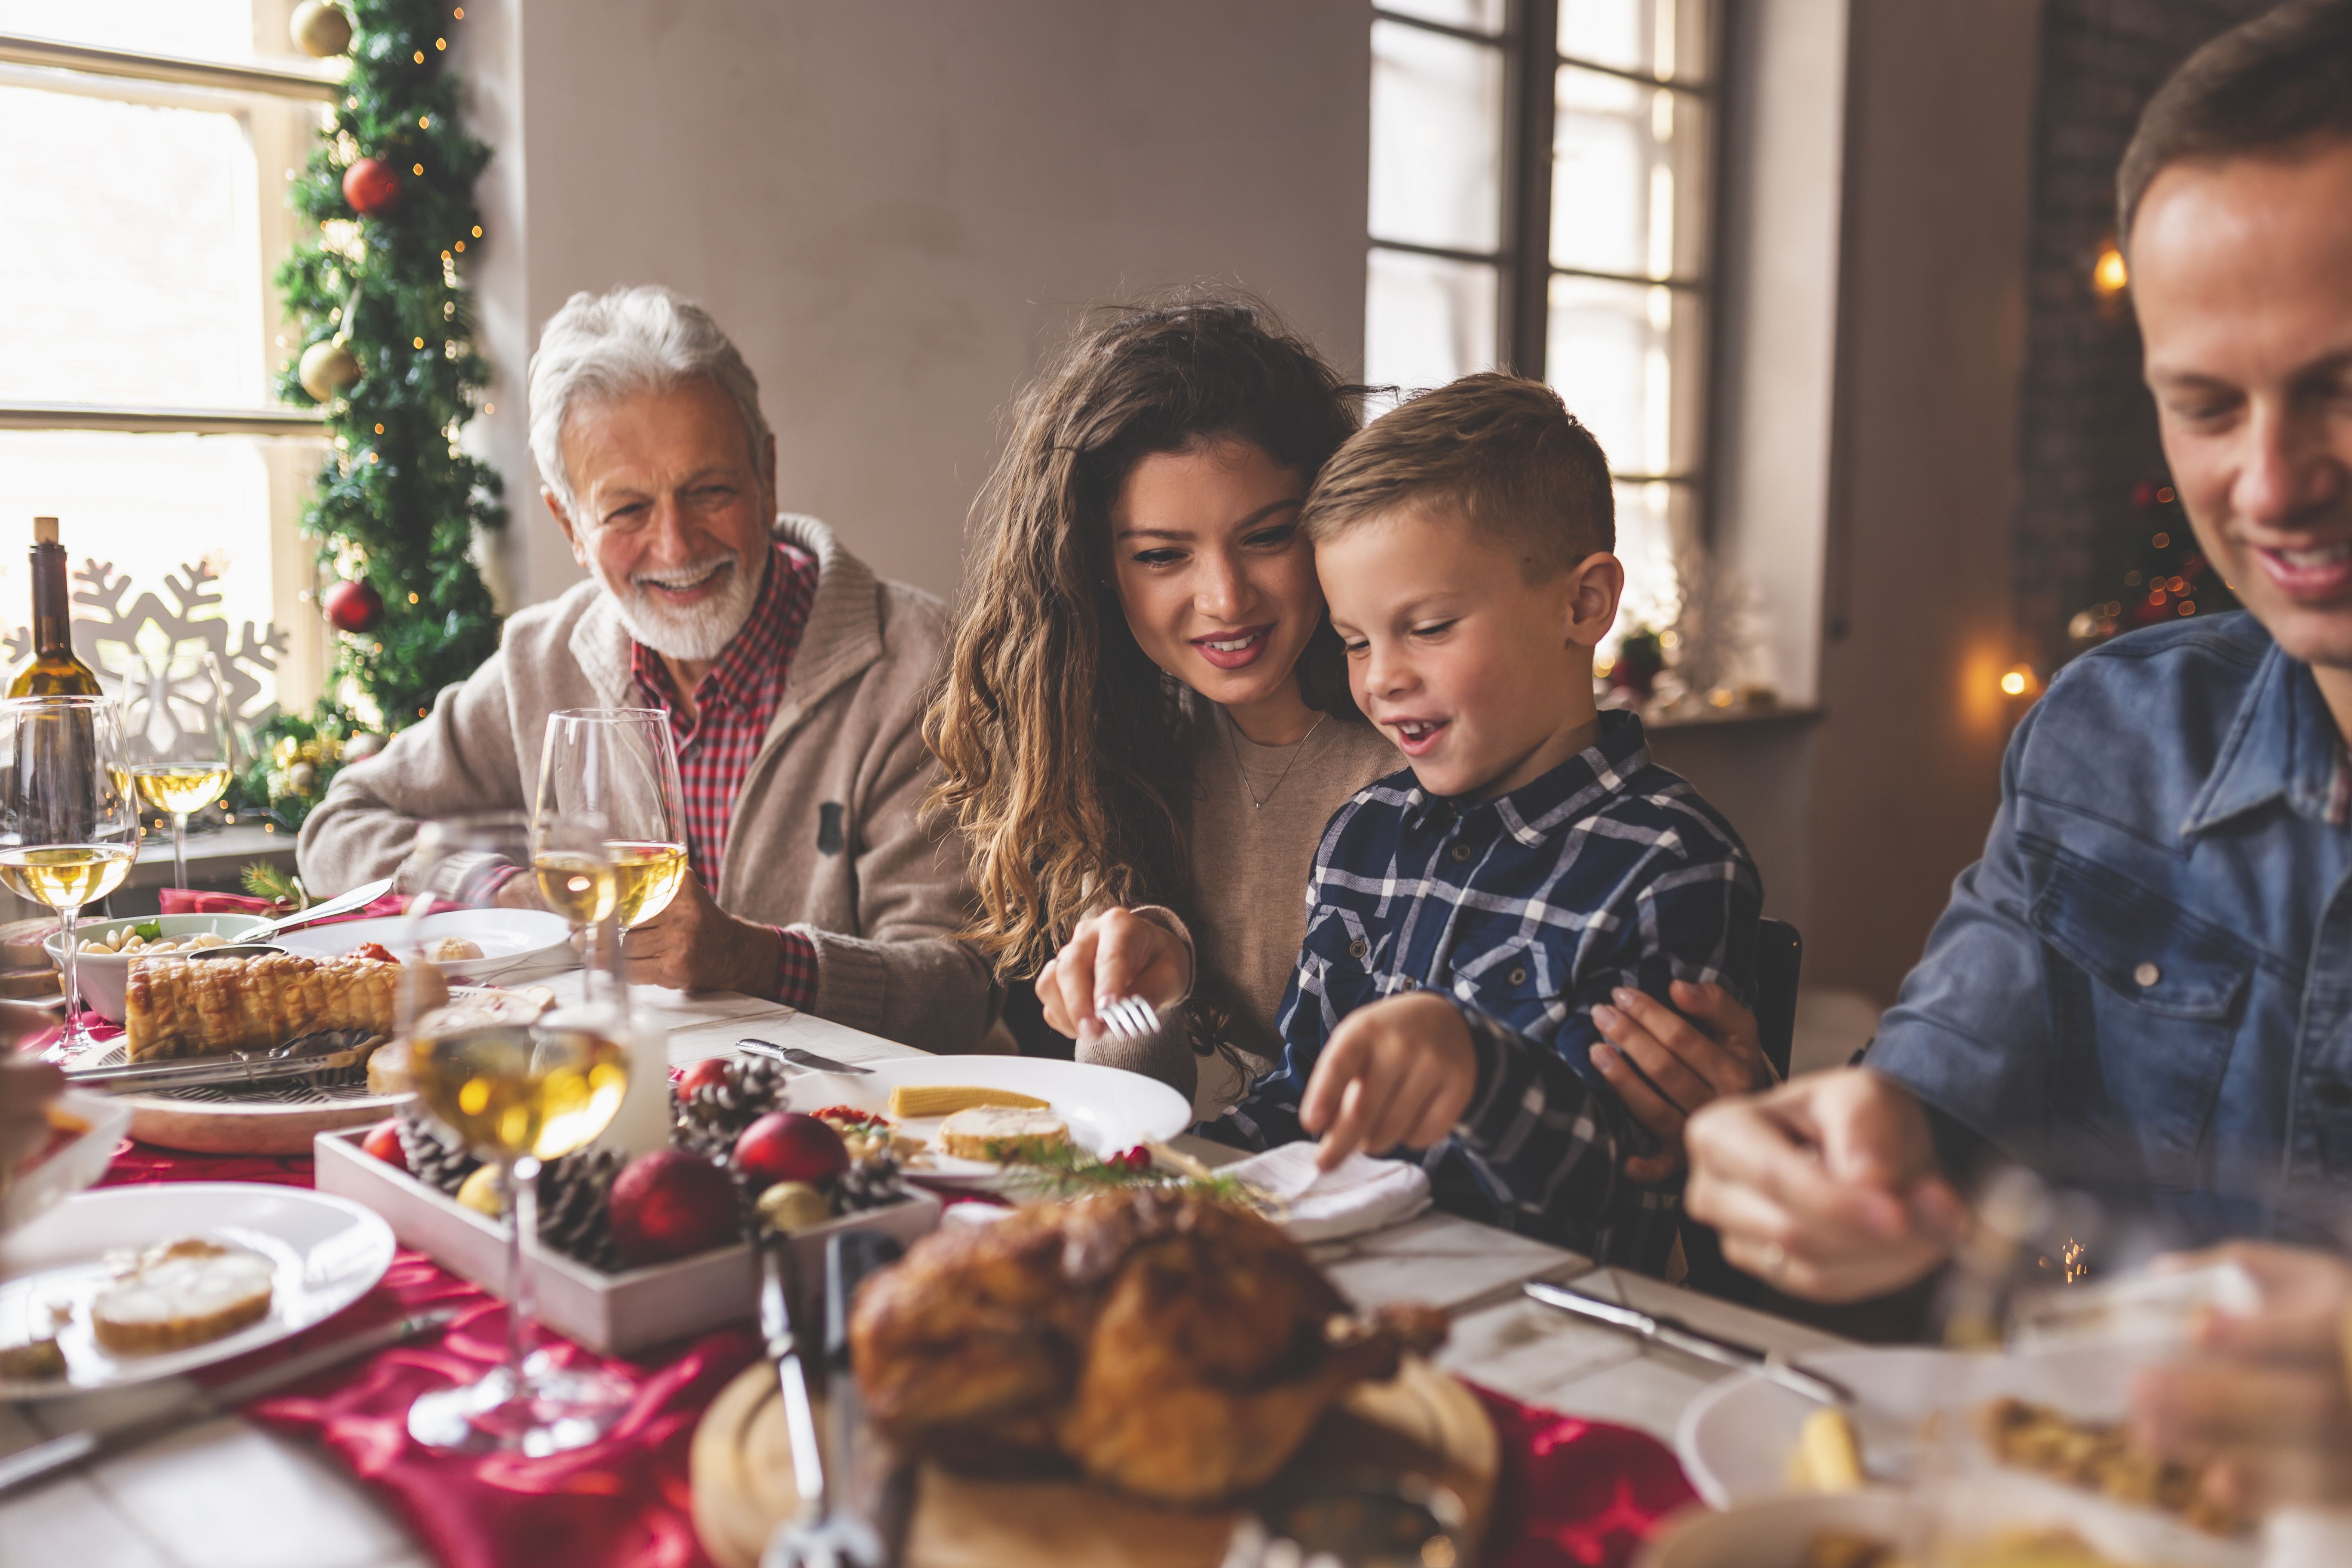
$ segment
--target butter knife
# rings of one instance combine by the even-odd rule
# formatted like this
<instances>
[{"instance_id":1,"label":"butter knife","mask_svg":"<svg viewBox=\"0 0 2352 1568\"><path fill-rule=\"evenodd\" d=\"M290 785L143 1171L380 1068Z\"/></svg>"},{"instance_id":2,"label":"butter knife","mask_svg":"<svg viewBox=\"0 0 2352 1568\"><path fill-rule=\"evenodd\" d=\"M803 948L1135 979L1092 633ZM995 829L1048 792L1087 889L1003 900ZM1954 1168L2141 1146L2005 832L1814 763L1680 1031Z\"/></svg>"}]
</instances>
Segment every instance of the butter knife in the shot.
<instances>
[{"instance_id":1,"label":"butter knife","mask_svg":"<svg viewBox=\"0 0 2352 1568\"><path fill-rule=\"evenodd\" d=\"M1860 1404L1853 1391L1838 1380L1791 1364L1772 1352L1715 1336L1670 1316L1653 1314L1557 1285L1533 1280L1523 1285L1524 1293L1538 1302L1633 1332L1643 1338L1721 1365L1750 1371L1816 1403L1850 1408Z\"/></svg>"},{"instance_id":2,"label":"butter knife","mask_svg":"<svg viewBox=\"0 0 2352 1568\"><path fill-rule=\"evenodd\" d=\"M0 1496L33 1485L93 1459L111 1456L220 1415L343 1363L441 1328L457 1316L457 1308L441 1308L406 1316L299 1355L205 1393L160 1415L107 1431L78 1430L0 1458Z\"/></svg>"},{"instance_id":3,"label":"butter knife","mask_svg":"<svg viewBox=\"0 0 2352 1568\"><path fill-rule=\"evenodd\" d=\"M266 1082L309 1078L362 1066L379 1036L368 1030L347 1030L307 1035L268 1052L240 1053L199 1059L168 1059L68 1071L68 1085L73 1088L110 1094Z\"/></svg>"},{"instance_id":4,"label":"butter knife","mask_svg":"<svg viewBox=\"0 0 2352 1568\"><path fill-rule=\"evenodd\" d=\"M808 1070L853 1075L869 1075L871 1068L845 1063L797 1047L783 1046L754 1037L745 1037L738 1041L738 1047Z\"/></svg>"}]
</instances>

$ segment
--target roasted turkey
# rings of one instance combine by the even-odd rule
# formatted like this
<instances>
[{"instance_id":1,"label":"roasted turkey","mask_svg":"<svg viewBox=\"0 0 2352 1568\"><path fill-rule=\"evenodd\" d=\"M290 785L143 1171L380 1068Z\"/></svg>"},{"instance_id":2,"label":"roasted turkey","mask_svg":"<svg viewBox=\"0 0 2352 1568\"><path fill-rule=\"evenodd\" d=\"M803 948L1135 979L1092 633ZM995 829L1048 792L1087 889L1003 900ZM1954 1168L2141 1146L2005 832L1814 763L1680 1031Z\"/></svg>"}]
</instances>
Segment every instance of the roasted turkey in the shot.
<instances>
[{"instance_id":1,"label":"roasted turkey","mask_svg":"<svg viewBox=\"0 0 2352 1568\"><path fill-rule=\"evenodd\" d=\"M902 1448L966 1470L1024 1474L1076 1468L1094 1481L1143 1499L1191 1507L1211 1504L1266 1482L1285 1465L1325 1410L1357 1383L1393 1376L1402 1352L1433 1350L1446 1333L1443 1313L1421 1308L1387 1309L1371 1320L1358 1319L1296 1244L1262 1216L1202 1195L1129 1188L1066 1205L1034 1205L995 1224L936 1232L860 1290L850 1324L855 1371L870 1416Z\"/></svg>"}]
</instances>

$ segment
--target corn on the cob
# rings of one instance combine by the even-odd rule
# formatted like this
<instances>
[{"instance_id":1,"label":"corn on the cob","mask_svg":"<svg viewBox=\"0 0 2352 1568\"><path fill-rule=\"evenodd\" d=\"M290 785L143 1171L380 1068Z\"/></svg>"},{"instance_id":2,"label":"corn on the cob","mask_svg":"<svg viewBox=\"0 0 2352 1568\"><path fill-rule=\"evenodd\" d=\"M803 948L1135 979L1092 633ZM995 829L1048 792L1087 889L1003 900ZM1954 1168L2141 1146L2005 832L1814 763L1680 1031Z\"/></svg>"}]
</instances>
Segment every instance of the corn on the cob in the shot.
<instances>
[{"instance_id":1,"label":"corn on the cob","mask_svg":"<svg viewBox=\"0 0 2352 1568\"><path fill-rule=\"evenodd\" d=\"M890 1091L889 1114L895 1120L942 1116L975 1107L998 1107L1016 1109L1048 1109L1049 1101L1009 1090L969 1086L936 1085L898 1085Z\"/></svg>"}]
</instances>

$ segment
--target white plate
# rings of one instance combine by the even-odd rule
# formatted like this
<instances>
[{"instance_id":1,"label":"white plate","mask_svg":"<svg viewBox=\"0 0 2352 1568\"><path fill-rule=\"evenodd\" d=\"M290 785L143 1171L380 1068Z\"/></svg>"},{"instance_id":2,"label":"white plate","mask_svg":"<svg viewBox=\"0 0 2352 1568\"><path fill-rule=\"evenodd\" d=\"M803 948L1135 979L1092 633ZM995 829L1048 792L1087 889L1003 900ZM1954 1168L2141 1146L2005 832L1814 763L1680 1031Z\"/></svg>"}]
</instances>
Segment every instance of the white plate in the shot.
<instances>
[{"instance_id":1,"label":"white plate","mask_svg":"<svg viewBox=\"0 0 2352 1568\"><path fill-rule=\"evenodd\" d=\"M174 1375L277 1342L336 1313L371 1289L388 1267L396 1245L390 1226L369 1210L344 1199L289 1186L236 1183L165 1183L83 1192L0 1241L0 1336L10 1342L50 1332L49 1302L65 1300L75 1307L71 1320L54 1331L69 1366L64 1381L0 1381L0 1400L48 1398ZM186 1237L206 1237L263 1254L276 1265L269 1314L244 1330L200 1346L150 1355L115 1357L96 1345L86 1316L89 1300L109 1275L108 1255Z\"/></svg>"},{"instance_id":2,"label":"white plate","mask_svg":"<svg viewBox=\"0 0 2352 1568\"><path fill-rule=\"evenodd\" d=\"M571 963L570 929L563 918L540 910L452 910L425 917L420 926L426 943L446 936L466 937L482 948L483 958L436 964L450 979L480 983L541 966L560 966ZM339 957L371 941L399 955L408 939L408 920L403 915L307 927L271 939L288 951L320 958Z\"/></svg>"},{"instance_id":3,"label":"white plate","mask_svg":"<svg viewBox=\"0 0 2352 1568\"><path fill-rule=\"evenodd\" d=\"M1798 1357L1799 1363L1846 1384L1863 1402L1856 1421L1865 1453L1909 1472L1913 1435L1932 1414L1950 1410L1973 1431L1975 1407L2001 1394L2023 1398L2084 1420L2114 1421L2124 1416L2133 1373L2150 1358L2147 1347L2076 1345L1989 1356L1916 1346L1822 1352ZM1788 1468L1803 1420L1817 1405L1749 1372L1716 1382L1686 1407L1677 1431L1676 1454L1699 1495L1715 1509L1739 1509L1789 1493ZM2133 1544L2128 1561L2161 1562L2182 1568L2253 1562L2252 1546L2208 1536L2155 1510L2126 1506L2027 1473L1997 1468L1973 1441L1970 1452L1984 1458L1983 1482L2023 1504L2053 1501L2097 1521L2103 1536Z\"/></svg>"},{"instance_id":4,"label":"white plate","mask_svg":"<svg viewBox=\"0 0 2352 1568\"><path fill-rule=\"evenodd\" d=\"M863 1075L809 1073L788 1079L785 1104L803 1112L841 1103L887 1115L891 1089L899 1085L959 1085L1010 1090L1045 1100L1068 1125L1074 1143L1097 1156L1173 1137L1191 1124L1192 1108L1183 1096L1152 1078L1117 1068L1046 1058L993 1056L959 1056L874 1061ZM1003 1176L1002 1165L946 1156L937 1151L940 1116L902 1121L900 1131L927 1142L934 1168L915 1168L909 1173L929 1180L971 1184L993 1183Z\"/></svg>"}]
</instances>

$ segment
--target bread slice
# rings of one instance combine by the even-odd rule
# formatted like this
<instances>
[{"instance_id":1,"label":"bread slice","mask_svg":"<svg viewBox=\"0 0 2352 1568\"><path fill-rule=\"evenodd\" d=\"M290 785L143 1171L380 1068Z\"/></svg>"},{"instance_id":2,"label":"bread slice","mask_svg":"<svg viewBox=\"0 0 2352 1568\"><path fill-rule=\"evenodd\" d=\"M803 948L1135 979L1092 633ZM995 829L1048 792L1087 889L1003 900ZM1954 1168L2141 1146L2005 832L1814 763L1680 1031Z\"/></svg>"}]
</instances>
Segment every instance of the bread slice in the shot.
<instances>
[{"instance_id":1,"label":"bread slice","mask_svg":"<svg viewBox=\"0 0 2352 1568\"><path fill-rule=\"evenodd\" d=\"M1000 1107L976 1107L950 1115L940 1129L940 1144L944 1152L958 1158L1002 1163L1028 1159L1068 1146L1070 1141L1066 1122L1046 1110Z\"/></svg>"},{"instance_id":2,"label":"bread slice","mask_svg":"<svg viewBox=\"0 0 2352 1568\"><path fill-rule=\"evenodd\" d=\"M272 1299L275 1264L259 1254L195 1237L149 1247L94 1297L90 1309L91 1326L98 1344L113 1354L143 1354L202 1344L226 1336L268 1315Z\"/></svg>"}]
</instances>

